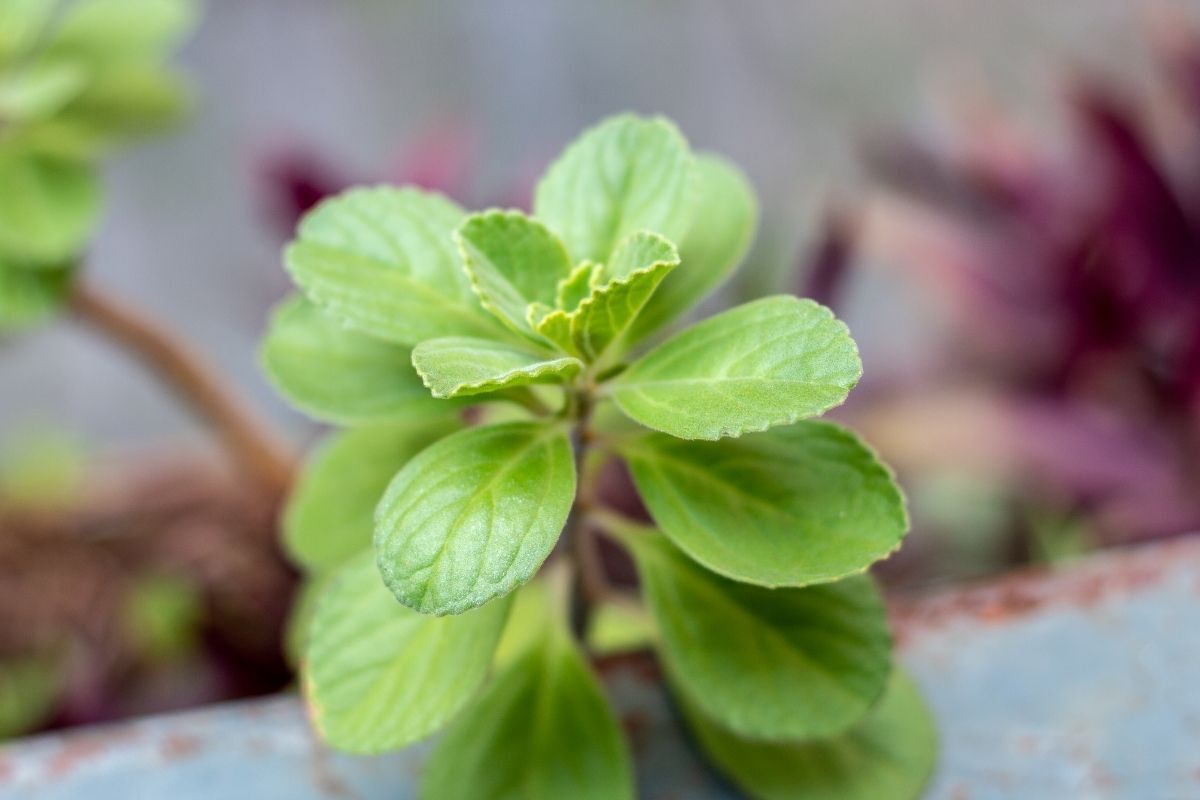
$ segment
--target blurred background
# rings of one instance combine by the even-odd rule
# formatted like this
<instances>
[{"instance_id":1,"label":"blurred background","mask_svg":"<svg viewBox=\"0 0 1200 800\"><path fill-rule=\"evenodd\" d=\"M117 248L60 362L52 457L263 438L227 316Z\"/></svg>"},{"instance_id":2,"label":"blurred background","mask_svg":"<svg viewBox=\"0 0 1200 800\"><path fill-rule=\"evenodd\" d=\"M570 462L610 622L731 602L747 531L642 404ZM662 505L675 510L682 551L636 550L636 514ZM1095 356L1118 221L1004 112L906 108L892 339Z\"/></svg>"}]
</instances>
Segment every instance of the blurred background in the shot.
<instances>
[{"instance_id":1,"label":"blurred background","mask_svg":"<svg viewBox=\"0 0 1200 800\"><path fill-rule=\"evenodd\" d=\"M289 291L278 254L300 212L321 196L355 182L415 182L444 191L469 206L523 205L542 167L581 129L617 110L662 113L676 120L696 148L720 151L746 169L764 211L757 242L741 272L708 306L710 310L768 292L798 292L830 303L849 324L862 350L866 379L841 417L864 433L897 468L912 500L916 534L884 571L893 585L923 585L1072 557L1094 548L1200 529L1200 8L1183 3L883 0L850 3L646 0L587 4L539 0L422 3L381 0L210 0L176 60L198 91L194 114L173 133L121 151L105 165L105 218L86 255L88 276L166 320L216 364L257 408L300 446L317 432L272 393L257 366L257 344L270 308ZM89 549L65 572L63 555L39 572L26 551L0 544L0 593L10 612L0 627L0 735L9 708L12 732L276 689L289 679L277 646L293 577L269 546L273 509L184 468L154 466L135 481L116 481L118 463L170 464L179 452L215 452L203 430L137 363L66 321L0 340L0 494L9 508L100 496L115 509L100 525L147 532L132 545L104 544L107 563L147 560L135 577L99 570ZM14 626L58 613L92 653L111 653L117 636L131 653L80 671L81 658L26 659L58 634L16 635ZM46 698L36 710L12 706L18 696ZM63 538L96 523L59 526Z\"/></svg>"}]
</instances>

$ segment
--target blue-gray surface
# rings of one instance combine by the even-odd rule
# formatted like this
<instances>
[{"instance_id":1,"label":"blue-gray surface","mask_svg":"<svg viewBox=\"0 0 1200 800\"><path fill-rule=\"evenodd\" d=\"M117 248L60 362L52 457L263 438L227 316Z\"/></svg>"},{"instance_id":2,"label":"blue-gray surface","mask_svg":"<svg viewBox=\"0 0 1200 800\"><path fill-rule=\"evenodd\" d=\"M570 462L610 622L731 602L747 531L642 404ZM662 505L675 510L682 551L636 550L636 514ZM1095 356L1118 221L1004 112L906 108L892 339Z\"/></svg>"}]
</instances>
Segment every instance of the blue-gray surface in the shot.
<instances>
[{"instance_id":1,"label":"blue-gray surface","mask_svg":"<svg viewBox=\"0 0 1200 800\"><path fill-rule=\"evenodd\" d=\"M904 662L918 679L937 717L943 745L938 769L926 795L947 800L1106 800L1120 798L1168 800L1200 796L1200 538L1101 556L1054 574L1022 574L984 585L894 601L894 622ZM330 753L313 740L296 699L280 697L18 742L0 751L0 797L16 800L107 800L244 798L258 800L338 797L394 799L412 798L423 755L421 748L384 758L353 758ZM608 682L637 754L640 798L725 798L737 796L703 767L675 726L670 708L636 659L608 671Z\"/></svg>"}]
</instances>

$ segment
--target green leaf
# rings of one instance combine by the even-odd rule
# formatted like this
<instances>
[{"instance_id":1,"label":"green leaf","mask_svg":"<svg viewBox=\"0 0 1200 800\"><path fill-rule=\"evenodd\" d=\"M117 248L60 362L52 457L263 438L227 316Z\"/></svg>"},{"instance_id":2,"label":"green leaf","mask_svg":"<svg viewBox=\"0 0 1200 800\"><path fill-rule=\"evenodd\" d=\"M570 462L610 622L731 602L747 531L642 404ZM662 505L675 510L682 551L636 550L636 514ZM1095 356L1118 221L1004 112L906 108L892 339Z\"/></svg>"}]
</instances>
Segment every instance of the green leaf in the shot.
<instances>
[{"instance_id":1,"label":"green leaf","mask_svg":"<svg viewBox=\"0 0 1200 800\"><path fill-rule=\"evenodd\" d=\"M59 0L4 0L0 5L0 62L13 62L18 60L34 46L54 13Z\"/></svg>"},{"instance_id":2,"label":"green leaf","mask_svg":"<svg viewBox=\"0 0 1200 800\"><path fill-rule=\"evenodd\" d=\"M936 756L936 731L929 713L912 681L896 670L885 695L865 719L848 732L834 738L782 743L775 743L739 737L708 720L686 697L682 703L685 715L700 744L714 764L749 795L760 800L877 800L916 800L933 770Z\"/></svg>"},{"instance_id":3,"label":"green leaf","mask_svg":"<svg viewBox=\"0 0 1200 800\"><path fill-rule=\"evenodd\" d=\"M637 232L624 239L617 247L610 262L601 271L603 284L582 301L571 319L572 338L581 351L592 359L599 358L613 342L621 336L663 280L679 263L679 257L673 244L654 233Z\"/></svg>"},{"instance_id":4,"label":"green leaf","mask_svg":"<svg viewBox=\"0 0 1200 800\"><path fill-rule=\"evenodd\" d=\"M767 589L722 578L686 556L655 531L625 536L637 563L643 593L656 620L661 652L679 683L705 714L737 734L772 740L823 737L842 732L860 720L884 691L890 668L890 637L882 600L869 577L855 576L836 582L803 588Z\"/></svg>"},{"instance_id":5,"label":"green leaf","mask_svg":"<svg viewBox=\"0 0 1200 800\"><path fill-rule=\"evenodd\" d=\"M573 337L572 330L572 321L574 317L574 312L567 312L561 309L553 309L541 303L532 303L528 309L527 320L535 332L567 353L575 355L582 355Z\"/></svg>"},{"instance_id":6,"label":"green leaf","mask_svg":"<svg viewBox=\"0 0 1200 800\"><path fill-rule=\"evenodd\" d=\"M716 439L795 422L841 404L861 375L861 362L848 330L828 309L811 301L779 295L748 303L717 315L674 336L631 365L610 387L611 395L623 412L643 425L684 439Z\"/></svg>"},{"instance_id":7,"label":"green leaf","mask_svg":"<svg viewBox=\"0 0 1200 800\"><path fill-rule=\"evenodd\" d=\"M559 383L576 375L584 365L579 360L571 357L549 357L531 352L528 348L490 340L465 337L448 337L423 341L412 351L412 364L435 398L448 398L486 393L510 387L546 383Z\"/></svg>"},{"instance_id":8,"label":"green leaf","mask_svg":"<svg viewBox=\"0 0 1200 800\"><path fill-rule=\"evenodd\" d=\"M0 252L0 330L22 328L38 322L57 311L65 304L73 282L73 269L67 265L53 269L42 267L27 267L22 262L6 257Z\"/></svg>"},{"instance_id":9,"label":"green leaf","mask_svg":"<svg viewBox=\"0 0 1200 800\"><path fill-rule=\"evenodd\" d=\"M557 423L515 422L465 430L437 442L409 462L395 477L379 506L376 519L375 544L384 581L402 603L427 614L456 614L511 591L534 575L556 543L574 499L576 480L571 449L564 427Z\"/></svg>"},{"instance_id":10,"label":"green leaf","mask_svg":"<svg viewBox=\"0 0 1200 800\"><path fill-rule=\"evenodd\" d=\"M623 448L639 492L660 528L685 552L707 568L732 579L771 587L826 583L861 571L899 546L908 524L902 495L889 472L852 433L829 423L813 421L719 442L684 441L657 434L626 442Z\"/></svg>"},{"instance_id":11,"label":"green leaf","mask_svg":"<svg viewBox=\"0 0 1200 800\"><path fill-rule=\"evenodd\" d=\"M690 227L679 243L681 266L666 278L635 320L625 341L632 344L642 340L691 309L713 291L730 275L745 256L757 228L758 208L753 189L744 174L733 164L716 155L698 153L695 163L697 182L697 202Z\"/></svg>"},{"instance_id":12,"label":"green leaf","mask_svg":"<svg viewBox=\"0 0 1200 800\"><path fill-rule=\"evenodd\" d=\"M282 521L285 548L293 561L311 573L324 572L371 546L375 508L391 480L407 461L433 442L462 426L456 417L449 417L414 419L353 429L327 437L309 458L288 498Z\"/></svg>"},{"instance_id":13,"label":"green leaf","mask_svg":"<svg viewBox=\"0 0 1200 800\"><path fill-rule=\"evenodd\" d=\"M95 75L90 84L63 112L63 125L75 127L78 137L94 139L93 148L108 146L123 138L162 130L182 119L189 107L191 92L185 80L177 74L157 66L131 64L108 69Z\"/></svg>"},{"instance_id":14,"label":"green leaf","mask_svg":"<svg viewBox=\"0 0 1200 800\"><path fill-rule=\"evenodd\" d=\"M649 230L677 242L689 225L694 187L692 161L686 141L673 124L662 118L645 119L630 114L608 119L581 135L549 168L535 190L534 215L560 233L575 261L607 262L616 244L634 231Z\"/></svg>"},{"instance_id":15,"label":"green leaf","mask_svg":"<svg viewBox=\"0 0 1200 800\"><path fill-rule=\"evenodd\" d=\"M519 212L494 210L469 216L455 233L465 269L483 305L517 332L528 332L527 310L530 303L539 302L548 305L555 303L558 283L571 275L571 261L561 240L545 226Z\"/></svg>"},{"instance_id":16,"label":"green leaf","mask_svg":"<svg viewBox=\"0 0 1200 800\"><path fill-rule=\"evenodd\" d=\"M335 748L357 753L373 753L405 747L438 731L470 702L484 682L509 606L507 599L456 617L433 617L420 614L397 603L379 579L370 551L344 565L317 601L306 649L304 683L313 721L325 740Z\"/></svg>"},{"instance_id":17,"label":"green leaf","mask_svg":"<svg viewBox=\"0 0 1200 800\"><path fill-rule=\"evenodd\" d=\"M468 797L477 800L520 798L524 800L631 800L634 796L630 760L617 722L591 670L568 633L555 624L526 653L506 666L475 704L450 727L429 758L422 784L422 796L432 798Z\"/></svg>"},{"instance_id":18,"label":"green leaf","mask_svg":"<svg viewBox=\"0 0 1200 800\"><path fill-rule=\"evenodd\" d=\"M198 14L196 4L190 0L78 0L69 9L47 46L51 53L82 54L103 62L155 59L165 55L193 28Z\"/></svg>"},{"instance_id":19,"label":"green leaf","mask_svg":"<svg viewBox=\"0 0 1200 800\"><path fill-rule=\"evenodd\" d=\"M585 260L575 267L569 276L559 281L556 293L556 303L559 309L566 311L573 311L592 291L594 284L593 279L603 269L602 265Z\"/></svg>"},{"instance_id":20,"label":"green leaf","mask_svg":"<svg viewBox=\"0 0 1200 800\"><path fill-rule=\"evenodd\" d=\"M452 236L465 213L443 196L410 188L377 187L351 190L320 204L301 220L297 238L285 251L285 264L295 280L314 301L347 324L382 339L412 346L425 339L455 335L472 335L500 339L506 335L498 322L481 307L460 264Z\"/></svg>"},{"instance_id":21,"label":"green leaf","mask_svg":"<svg viewBox=\"0 0 1200 800\"><path fill-rule=\"evenodd\" d=\"M8 74L0 74L0 117L8 123L23 122L52 114L60 109L79 93L86 83L87 75L79 64L67 61L43 60Z\"/></svg>"},{"instance_id":22,"label":"green leaf","mask_svg":"<svg viewBox=\"0 0 1200 800\"><path fill-rule=\"evenodd\" d=\"M100 189L95 173L85 165L43 157L13 149L0 150L0 237L0 253L14 259L58 263L77 254L92 231L100 212Z\"/></svg>"},{"instance_id":23,"label":"green leaf","mask_svg":"<svg viewBox=\"0 0 1200 800\"><path fill-rule=\"evenodd\" d=\"M302 297L296 296L282 303L274 313L262 347L261 356L265 371L279 391L295 406L316 418L340 424L358 424L416 414L444 413L448 406L432 399L413 367L409 350L347 328Z\"/></svg>"},{"instance_id":24,"label":"green leaf","mask_svg":"<svg viewBox=\"0 0 1200 800\"><path fill-rule=\"evenodd\" d=\"M634 599L617 595L607 599L596 608L589 621L586 637L588 650L597 656L602 656L639 650L650 646L656 639L654 621L644 605Z\"/></svg>"}]
</instances>

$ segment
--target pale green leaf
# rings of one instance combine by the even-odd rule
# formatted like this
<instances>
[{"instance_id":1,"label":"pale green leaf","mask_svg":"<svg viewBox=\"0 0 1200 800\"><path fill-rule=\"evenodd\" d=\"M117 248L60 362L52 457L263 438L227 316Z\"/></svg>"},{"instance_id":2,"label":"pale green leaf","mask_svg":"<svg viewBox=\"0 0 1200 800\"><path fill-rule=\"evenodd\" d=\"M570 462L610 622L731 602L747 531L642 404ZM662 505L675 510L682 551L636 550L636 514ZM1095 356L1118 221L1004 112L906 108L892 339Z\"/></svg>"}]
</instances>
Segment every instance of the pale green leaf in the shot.
<instances>
[{"instance_id":1,"label":"pale green leaf","mask_svg":"<svg viewBox=\"0 0 1200 800\"><path fill-rule=\"evenodd\" d=\"M556 422L517 422L469 429L436 442L413 459L394 478L377 510L375 542L381 572L389 588L402 603L426 614L456 614L507 593L532 577L552 550L560 534L574 498L576 483L571 447L564 427Z\"/></svg>"},{"instance_id":2,"label":"pale green leaf","mask_svg":"<svg viewBox=\"0 0 1200 800\"><path fill-rule=\"evenodd\" d=\"M937 736L932 719L912 681L897 670L889 683L886 693L865 719L849 731L833 738L777 743L739 737L706 718L686 696L683 700L684 713L700 744L714 764L750 796L762 800L914 800L919 797L932 772L936 757Z\"/></svg>"},{"instance_id":3,"label":"pale green leaf","mask_svg":"<svg viewBox=\"0 0 1200 800\"><path fill-rule=\"evenodd\" d=\"M182 119L189 107L191 94L188 84L180 75L156 65L129 64L107 69L95 75L85 90L63 110L61 125L74 127L79 137L95 139L95 148L110 145L122 138L158 131Z\"/></svg>"},{"instance_id":4,"label":"pale green leaf","mask_svg":"<svg viewBox=\"0 0 1200 800\"><path fill-rule=\"evenodd\" d=\"M440 418L420 418L355 428L329 436L309 457L289 495L282 519L284 545L292 560L309 572L324 572L369 547L372 541L375 508L391 480L406 462L433 442L461 427L461 423L454 415Z\"/></svg>"},{"instance_id":5,"label":"pale green leaf","mask_svg":"<svg viewBox=\"0 0 1200 800\"><path fill-rule=\"evenodd\" d=\"M889 472L853 434L832 424L812 421L718 442L685 441L658 434L626 442L623 447L639 492L658 525L682 550L708 568L732 579L767 586L801 586L835 580L861 571L897 548L908 526L903 497Z\"/></svg>"},{"instance_id":6,"label":"pale green leaf","mask_svg":"<svg viewBox=\"0 0 1200 800\"><path fill-rule=\"evenodd\" d=\"M73 269L67 265L56 268L28 267L19 261L0 254L0 330L22 328L36 323L59 310L65 303L72 287Z\"/></svg>"},{"instance_id":7,"label":"pale green leaf","mask_svg":"<svg viewBox=\"0 0 1200 800\"><path fill-rule=\"evenodd\" d=\"M611 261L601 269L601 282L579 306L571 320L572 337L579 349L590 358L599 358L613 342L621 336L663 280L679 263L679 256L671 243L656 234L637 231L618 244Z\"/></svg>"},{"instance_id":8,"label":"pale green leaf","mask_svg":"<svg viewBox=\"0 0 1200 800\"><path fill-rule=\"evenodd\" d=\"M577 265L567 277L559 281L556 293L556 303L558 308L567 311L573 311L591 292L594 286L594 278L601 273L603 266L590 261L584 261Z\"/></svg>"},{"instance_id":9,"label":"pale green leaf","mask_svg":"<svg viewBox=\"0 0 1200 800\"><path fill-rule=\"evenodd\" d=\"M681 686L706 715L740 735L773 740L823 737L842 732L861 719L884 691L890 668L890 637L883 603L870 578L856 575L836 582L801 588L769 589L728 580L700 566L655 531L625 536L637 563L643 593L656 620L661 652Z\"/></svg>"},{"instance_id":10,"label":"pale green leaf","mask_svg":"<svg viewBox=\"0 0 1200 800\"><path fill-rule=\"evenodd\" d=\"M357 753L374 753L402 748L431 735L446 724L473 699L485 679L510 606L506 599L458 616L440 617L422 615L398 603L381 581L369 550L340 569L317 601L306 647L304 683L313 721L325 740L335 748Z\"/></svg>"},{"instance_id":11,"label":"pale green leaf","mask_svg":"<svg viewBox=\"0 0 1200 800\"><path fill-rule=\"evenodd\" d=\"M348 328L302 297L298 296L285 301L274 313L262 347L262 360L266 373L281 393L298 408L319 419L342 424L356 424L418 414L443 413L447 406L432 399L413 367L409 350Z\"/></svg>"},{"instance_id":12,"label":"pale green leaf","mask_svg":"<svg viewBox=\"0 0 1200 800\"><path fill-rule=\"evenodd\" d=\"M691 157L685 140L672 123L660 117L648 119L626 114L609 119L583 133L549 168L535 190L534 213L562 236L574 261L607 262L618 242L637 230L650 230L676 242L686 231L690 220L694 185Z\"/></svg>"},{"instance_id":13,"label":"pale green leaf","mask_svg":"<svg viewBox=\"0 0 1200 800\"><path fill-rule=\"evenodd\" d=\"M465 269L483 305L514 330L520 332L528 331L527 308L534 301L549 305L556 302L556 292L559 282L569 277L572 270L571 260L559 237L543 225L519 212L495 210L472 215L454 232Z\"/></svg>"},{"instance_id":14,"label":"pale green leaf","mask_svg":"<svg viewBox=\"0 0 1200 800\"><path fill-rule=\"evenodd\" d=\"M568 312L561 309L551 308L541 303L534 303L529 306L527 318L532 329L545 339L552 343L565 352L575 355L582 355L572 335L572 322L575 312Z\"/></svg>"},{"instance_id":15,"label":"pale green leaf","mask_svg":"<svg viewBox=\"0 0 1200 800\"><path fill-rule=\"evenodd\" d=\"M518 797L526 800L632 800L634 795L630 760L618 723L585 659L562 626L553 624L526 653L508 664L479 698L447 731L430 757L422 782L422 795L429 798L465 797L474 800L499 800Z\"/></svg>"},{"instance_id":16,"label":"pale green leaf","mask_svg":"<svg viewBox=\"0 0 1200 800\"><path fill-rule=\"evenodd\" d=\"M81 164L39 156L13 149L0 149L0 253L10 258L41 262L58 263L77 254L95 226L100 210L100 186L91 168Z\"/></svg>"},{"instance_id":17,"label":"pale green leaf","mask_svg":"<svg viewBox=\"0 0 1200 800\"><path fill-rule=\"evenodd\" d=\"M455 335L472 335L492 338L505 335L502 326L481 307L460 264L452 235L465 213L445 197L412 188L375 187L351 190L321 203L300 222L297 239L285 250L285 263L293 278L313 300L342 321L377 337L412 346L425 339Z\"/></svg>"},{"instance_id":18,"label":"pale green leaf","mask_svg":"<svg viewBox=\"0 0 1200 800\"><path fill-rule=\"evenodd\" d=\"M610 387L611 395L623 412L643 425L684 439L717 439L789 424L841 404L861 375L861 363L847 327L826 308L809 300L780 295L748 303L717 315L671 337L630 366Z\"/></svg>"},{"instance_id":19,"label":"pale green leaf","mask_svg":"<svg viewBox=\"0 0 1200 800\"><path fill-rule=\"evenodd\" d=\"M31 50L45 29L60 0L3 0L0 4L0 62L15 62Z\"/></svg>"},{"instance_id":20,"label":"pale green leaf","mask_svg":"<svg viewBox=\"0 0 1200 800\"><path fill-rule=\"evenodd\" d=\"M59 110L80 92L86 84L87 74L78 63L62 60L41 60L7 74L0 73L0 117L9 124L24 122L49 115Z\"/></svg>"},{"instance_id":21,"label":"pale green leaf","mask_svg":"<svg viewBox=\"0 0 1200 800\"><path fill-rule=\"evenodd\" d=\"M758 208L753 189L747 179L737 167L719 156L698 153L695 163L697 182L697 200L690 227L678 244L682 264L668 276L634 321L625 341L631 344L640 341L690 310L720 285L734 270L744 257L757 228Z\"/></svg>"},{"instance_id":22,"label":"pale green leaf","mask_svg":"<svg viewBox=\"0 0 1200 800\"><path fill-rule=\"evenodd\" d=\"M419 344L412 352L412 364L435 398L448 398L480 394L518 386L546 383L560 383L576 375L584 365L578 359L534 353L527 347L489 340L466 337L448 337L428 340Z\"/></svg>"},{"instance_id":23,"label":"pale green leaf","mask_svg":"<svg viewBox=\"0 0 1200 800\"><path fill-rule=\"evenodd\" d=\"M47 45L51 53L82 54L102 62L144 60L161 57L174 47L194 26L198 13L197 4L191 0L76 0L70 7Z\"/></svg>"}]
</instances>

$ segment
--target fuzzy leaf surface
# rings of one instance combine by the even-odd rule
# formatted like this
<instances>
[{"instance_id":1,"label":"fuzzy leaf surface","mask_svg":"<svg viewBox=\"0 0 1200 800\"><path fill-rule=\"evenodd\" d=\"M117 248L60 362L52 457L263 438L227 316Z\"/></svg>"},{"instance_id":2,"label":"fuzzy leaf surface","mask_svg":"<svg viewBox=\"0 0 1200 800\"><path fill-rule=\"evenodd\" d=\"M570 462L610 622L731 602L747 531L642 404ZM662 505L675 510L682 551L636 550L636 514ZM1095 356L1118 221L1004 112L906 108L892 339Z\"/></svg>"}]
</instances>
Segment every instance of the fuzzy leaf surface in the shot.
<instances>
[{"instance_id":1,"label":"fuzzy leaf surface","mask_svg":"<svg viewBox=\"0 0 1200 800\"><path fill-rule=\"evenodd\" d=\"M467 429L449 436L424 450L396 475L379 505L376 518L375 545L384 581L402 603L425 614L457 614L509 592L533 576L556 544L575 496L576 480L571 448L565 429L557 423L515 422Z\"/></svg>"},{"instance_id":2,"label":"fuzzy leaf surface","mask_svg":"<svg viewBox=\"0 0 1200 800\"><path fill-rule=\"evenodd\" d=\"M318 205L301 220L296 240L285 250L285 263L294 280L314 302L344 322L376 337L410 346L427 339L455 335L471 335L492 338L505 336L503 326L482 308L459 261L452 234L466 215L459 207L441 195L410 188L377 187L350 190Z\"/></svg>"},{"instance_id":3,"label":"fuzzy leaf surface","mask_svg":"<svg viewBox=\"0 0 1200 800\"><path fill-rule=\"evenodd\" d=\"M601 285L596 288L581 302L571 318L572 338L581 351L592 358L597 358L624 333L663 280L679 263L679 256L673 244L656 234L642 231L631 235L618 244L611 260L601 271Z\"/></svg>"},{"instance_id":4,"label":"fuzzy leaf surface","mask_svg":"<svg viewBox=\"0 0 1200 800\"><path fill-rule=\"evenodd\" d=\"M572 271L571 261L561 240L543 224L519 212L489 211L469 216L455 234L464 266L474 288L484 306L517 332L528 331L527 310L531 303L555 304L558 284L569 277Z\"/></svg>"},{"instance_id":5,"label":"fuzzy leaf surface","mask_svg":"<svg viewBox=\"0 0 1200 800\"><path fill-rule=\"evenodd\" d=\"M861 360L847 328L824 307L810 301L781 295L747 303L715 316L677 334L632 364L611 386L612 397L625 414L645 426L685 439L720 439L791 423L816 415L842 403L861 375Z\"/></svg>"},{"instance_id":6,"label":"fuzzy leaf surface","mask_svg":"<svg viewBox=\"0 0 1200 800\"><path fill-rule=\"evenodd\" d=\"M425 385L436 398L448 398L480 394L518 386L545 383L558 383L573 377L583 366L582 362L572 357L555 357L531 352L529 348L497 341L466 337L444 337L423 342L413 349L412 362Z\"/></svg>"},{"instance_id":7,"label":"fuzzy leaf surface","mask_svg":"<svg viewBox=\"0 0 1200 800\"><path fill-rule=\"evenodd\" d=\"M535 190L534 213L562 236L574 261L607 262L618 242L637 230L650 230L676 242L685 233L690 220L694 186L692 160L686 141L673 124L663 118L643 118L628 114L613 117L584 132L549 168Z\"/></svg>"},{"instance_id":8,"label":"fuzzy leaf surface","mask_svg":"<svg viewBox=\"0 0 1200 800\"><path fill-rule=\"evenodd\" d=\"M718 442L687 441L656 434L628 442L623 449L639 492L658 525L680 549L709 569L734 580L770 587L810 585L835 580L862 571L897 548L908 526L904 500L889 471L851 432L829 423L812 421Z\"/></svg>"},{"instance_id":9,"label":"fuzzy leaf surface","mask_svg":"<svg viewBox=\"0 0 1200 800\"><path fill-rule=\"evenodd\" d=\"M724 282L743 259L753 239L758 223L758 206L753 189L744 174L727 160L713 154L697 154L695 161L697 184L697 200L690 227L678 244L682 265L664 280L633 323L627 341L631 344L638 342L686 313Z\"/></svg>"},{"instance_id":10,"label":"fuzzy leaf surface","mask_svg":"<svg viewBox=\"0 0 1200 800\"><path fill-rule=\"evenodd\" d=\"M398 603L381 581L369 551L345 564L317 600L306 648L304 683L315 726L332 747L356 753L374 753L402 748L435 733L472 700L486 677L508 610L507 599L453 618L424 616Z\"/></svg>"}]
</instances>

